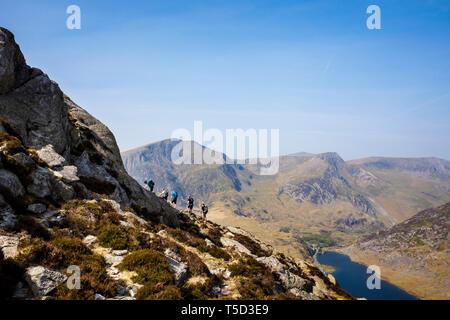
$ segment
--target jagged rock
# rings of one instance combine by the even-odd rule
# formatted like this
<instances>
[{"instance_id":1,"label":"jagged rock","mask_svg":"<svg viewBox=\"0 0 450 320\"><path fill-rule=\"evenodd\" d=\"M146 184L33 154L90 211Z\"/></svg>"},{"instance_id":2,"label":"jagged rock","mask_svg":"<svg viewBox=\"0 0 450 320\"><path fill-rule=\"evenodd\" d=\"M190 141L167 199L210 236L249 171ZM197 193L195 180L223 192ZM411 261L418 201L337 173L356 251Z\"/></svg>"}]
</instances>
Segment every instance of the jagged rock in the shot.
<instances>
[{"instance_id":1,"label":"jagged rock","mask_svg":"<svg viewBox=\"0 0 450 320\"><path fill-rule=\"evenodd\" d=\"M8 170L0 169L0 191L5 194L6 194L15 198L17 198L21 197L25 195L25 190L17 176Z\"/></svg>"},{"instance_id":2,"label":"jagged rock","mask_svg":"<svg viewBox=\"0 0 450 320\"><path fill-rule=\"evenodd\" d=\"M32 169L35 165L35 163L33 159L27 155L21 152L16 154L15 154L12 156L17 163L23 167L30 169Z\"/></svg>"},{"instance_id":3,"label":"jagged rock","mask_svg":"<svg viewBox=\"0 0 450 320\"><path fill-rule=\"evenodd\" d=\"M181 257L170 249L168 248L167 248L164 253L166 256L171 258L177 261L181 261Z\"/></svg>"},{"instance_id":4,"label":"jagged rock","mask_svg":"<svg viewBox=\"0 0 450 320\"><path fill-rule=\"evenodd\" d=\"M114 256L123 256L127 254L128 252L128 250L113 250L112 253Z\"/></svg>"},{"instance_id":5,"label":"jagged rock","mask_svg":"<svg viewBox=\"0 0 450 320\"><path fill-rule=\"evenodd\" d=\"M168 256L165 256L165 257L169 264L170 269L174 276L175 282L178 286L182 285L186 279L188 274L188 266L175 260Z\"/></svg>"},{"instance_id":6,"label":"jagged rock","mask_svg":"<svg viewBox=\"0 0 450 320\"><path fill-rule=\"evenodd\" d=\"M76 166L65 166L61 169L63 170L56 171L52 171L55 177L56 177L63 180L64 182L71 183L79 181L80 179L77 175L78 170Z\"/></svg>"},{"instance_id":7,"label":"jagged rock","mask_svg":"<svg viewBox=\"0 0 450 320\"><path fill-rule=\"evenodd\" d=\"M294 274L287 270L285 266L274 256L264 257L257 258L258 261L264 264L269 267L272 271L277 273L282 283L284 288L289 289L295 288L303 291L312 292L313 285L311 281L306 279L301 278L301 277Z\"/></svg>"},{"instance_id":8,"label":"jagged rock","mask_svg":"<svg viewBox=\"0 0 450 320\"><path fill-rule=\"evenodd\" d=\"M53 145L49 144L37 151L37 153L40 159L46 163L49 167L59 167L64 165L67 163L66 159L56 152L55 151Z\"/></svg>"},{"instance_id":9,"label":"jagged rock","mask_svg":"<svg viewBox=\"0 0 450 320\"><path fill-rule=\"evenodd\" d=\"M176 210L159 200L154 194L146 193L140 185L128 175L124 168L119 149L113 134L106 126L65 96L56 83L50 80L48 76L38 69L28 67L18 45L15 43L14 36L3 27L0 31L0 114L12 127L27 149L36 149L40 158L50 166L58 169L62 166L76 166L78 171L75 175L74 168L64 168L62 172L57 170L65 183L79 183L76 190L78 195L87 195L85 187L90 191L106 194L124 206L137 207L145 214L151 216L172 227L178 227L179 223ZM29 192L37 197L45 197L51 194L52 185L41 169L32 173L34 178ZM63 195L63 199L70 198L68 193Z\"/></svg>"},{"instance_id":10,"label":"jagged rock","mask_svg":"<svg viewBox=\"0 0 450 320\"><path fill-rule=\"evenodd\" d=\"M145 286L140 284L135 283L134 284L130 286L129 291L128 291L131 297L135 297L138 291L143 287Z\"/></svg>"},{"instance_id":11,"label":"jagged rock","mask_svg":"<svg viewBox=\"0 0 450 320\"><path fill-rule=\"evenodd\" d=\"M243 253L244 253L253 257L256 258L256 256L249 251L246 247L237 241L235 240L223 237L219 239L221 243L224 247L231 247L235 248L238 252Z\"/></svg>"},{"instance_id":12,"label":"jagged rock","mask_svg":"<svg viewBox=\"0 0 450 320\"><path fill-rule=\"evenodd\" d=\"M18 252L18 246L20 241L20 237L16 236L12 236L0 235L0 250L2 251L5 258L14 258L17 256Z\"/></svg>"},{"instance_id":13,"label":"jagged rock","mask_svg":"<svg viewBox=\"0 0 450 320\"><path fill-rule=\"evenodd\" d=\"M26 66L24 58L18 46L15 42L13 34L4 28L0 28L0 94L7 93L23 83L28 79L31 69Z\"/></svg>"},{"instance_id":14,"label":"jagged rock","mask_svg":"<svg viewBox=\"0 0 450 320\"><path fill-rule=\"evenodd\" d=\"M94 300L106 300L106 299L103 295L96 293L94 297Z\"/></svg>"},{"instance_id":15,"label":"jagged rock","mask_svg":"<svg viewBox=\"0 0 450 320\"><path fill-rule=\"evenodd\" d=\"M114 267L118 265L123 261L124 257L121 255L115 255L112 250L112 252L110 253L106 253L102 256L105 258L105 262L109 265L114 266Z\"/></svg>"},{"instance_id":16,"label":"jagged rock","mask_svg":"<svg viewBox=\"0 0 450 320\"><path fill-rule=\"evenodd\" d=\"M311 293L303 291L297 288L292 288L288 291L292 294L298 297L301 297L303 301L304 300L320 300L318 297Z\"/></svg>"},{"instance_id":17,"label":"jagged rock","mask_svg":"<svg viewBox=\"0 0 450 320\"><path fill-rule=\"evenodd\" d=\"M5 200L2 195L1 193L0 196L0 228L6 230L11 230L14 226L16 222L16 216L14 211L8 203L7 204Z\"/></svg>"},{"instance_id":18,"label":"jagged rock","mask_svg":"<svg viewBox=\"0 0 450 320\"><path fill-rule=\"evenodd\" d=\"M82 243L86 245L88 247L92 249L97 241L97 237L92 235L87 235L82 241Z\"/></svg>"},{"instance_id":19,"label":"jagged rock","mask_svg":"<svg viewBox=\"0 0 450 320\"><path fill-rule=\"evenodd\" d=\"M54 179L52 185L52 197L55 201L59 201L61 200L65 202L70 200L74 198L75 194L75 192L72 186L68 185L63 182L59 180Z\"/></svg>"},{"instance_id":20,"label":"jagged rock","mask_svg":"<svg viewBox=\"0 0 450 320\"><path fill-rule=\"evenodd\" d=\"M227 228L233 235L235 234L239 234L247 237L259 244L261 248L267 255L268 256L272 255L273 251L273 247L262 242L253 235L250 233L240 228L232 227L233 226L228 226Z\"/></svg>"},{"instance_id":21,"label":"jagged rock","mask_svg":"<svg viewBox=\"0 0 450 320\"><path fill-rule=\"evenodd\" d=\"M47 208L46 205L45 205L41 203L33 203L35 204L30 204L27 208L27 210L32 212L36 214L41 214L45 212Z\"/></svg>"},{"instance_id":22,"label":"jagged rock","mask_svg":"<svg viewBox=\"0 0 450 320\"><path fill-rule=\"evenodd\" d=\"M26 271L25 275L25 279L30 287L35 297L41 297L46 295L56 288L57 286L66 281L67 277L63 274L59 272L48 269L42 266L36 266L34 267L29 267Z\"/></svg>"},{"instance_id":23,"label":"jagged rock","mask_svg":"<svg viewBox=\"0 0 450 320\"><path fill-rule=\"evenodd\" d=\"M39 198L44 198L50 195L52 190L51 185L52 180L53 176L50 171L44 168L40 167L33 171L30 176L31 184L27 186L27 191L33 195Z\"/></svg>"}]
</instances>

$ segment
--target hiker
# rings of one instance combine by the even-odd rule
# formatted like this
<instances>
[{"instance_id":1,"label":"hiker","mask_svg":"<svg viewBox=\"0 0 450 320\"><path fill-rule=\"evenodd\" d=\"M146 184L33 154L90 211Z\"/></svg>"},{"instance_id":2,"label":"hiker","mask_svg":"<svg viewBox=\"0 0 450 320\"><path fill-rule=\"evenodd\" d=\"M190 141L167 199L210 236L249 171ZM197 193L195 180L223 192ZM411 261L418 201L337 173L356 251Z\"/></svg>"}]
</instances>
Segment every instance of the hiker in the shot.
<instances>
[{"instance_id":1,"label":"hiker","mask_svg":"<svg viewBox=\"0 0 450 320\"><path fill-rule=\"evenodd\" d=\"M175 205L176 208L176 204L178 196L178 195L176 191L174 191L171 195L171 203Z\"/></svg>"},{"instance_id":2,"label":"hiker","mask_svg":"<svg viewBox=\"0 0 450 320\"><path fill-rule=\"evenodd\" d=\"M208 212L208 206L202 201L201 205L201 209L204 222L205 221L207 220L206 216Z\"/></svg>"},{"instance_id":3,"label":"hiker","mask_svg":"<svg viewBox=\"0 0 450 320\"><path fill-rule=\"evenodd\" d=\"M165 199L167 202L168 196L168 191L164 188L163 188L161 193L160 193L159 197Z\"/></svg>"},{"instance_id":4,"label":"hiker","mask_svg":"<svg viewBox=\"0 0 450 320\"><path fill-rule=\"evenodd\" d=\"M145 182L151 192L153 192L154 187L155 183L154 184L153 180L149 180L151 181Z\"/></svg>"},{"instance_id":5,"label":"hiker","mask_svg":"<svg viewBox=\"0 0 450 320\"><path fill-rule=\"evenodd\" d=\"M148 191L150 191L150 190L147 180L145 180L144 183L144 189Z\"/></svg>"},{"instance_id":6,"label":"hiker","mask_svg":"<svg viewBox=\"0 0 450 320\"><path fill-rule=\"evenodd\" d=\"M188 211L191 215L192 213L192 212L194 204L194 199L189 195L187 200L188 204L187 209L188 207Z\"/></svg>"}]
</instances>

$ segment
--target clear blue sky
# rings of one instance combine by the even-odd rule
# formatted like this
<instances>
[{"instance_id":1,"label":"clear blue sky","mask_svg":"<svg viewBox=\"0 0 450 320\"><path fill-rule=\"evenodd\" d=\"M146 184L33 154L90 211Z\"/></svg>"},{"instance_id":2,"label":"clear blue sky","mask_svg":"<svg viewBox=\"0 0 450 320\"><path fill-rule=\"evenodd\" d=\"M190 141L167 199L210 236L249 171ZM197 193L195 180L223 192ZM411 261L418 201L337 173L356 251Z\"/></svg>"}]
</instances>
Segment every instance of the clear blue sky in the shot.
<instances>
[{"instance_id":1,"label":"clear blue sky","mask_svg":"<svg viewBox=\"0 0 450 320\"><path fill-rule=\"evenodd\" d=\"M345 159L377 155L390 156L434 156L450 159L450 2L446 0L370 0L319 0L297 1L238 0L84 1L77 0L65 1L20 0L1 2L0 24L14 32L29 64L43 69L72 99L110 127L114 133L122 151L166 138L177 128L193 129L193 120L203 120L205 128L279 128L281 153L337 151ZM66 7L71 4L79 5L82 13L82 30L66 29ZM367 30L366 25L366 9L371 3L381 7L381 30Z\"/></svg>"}]
</instances>

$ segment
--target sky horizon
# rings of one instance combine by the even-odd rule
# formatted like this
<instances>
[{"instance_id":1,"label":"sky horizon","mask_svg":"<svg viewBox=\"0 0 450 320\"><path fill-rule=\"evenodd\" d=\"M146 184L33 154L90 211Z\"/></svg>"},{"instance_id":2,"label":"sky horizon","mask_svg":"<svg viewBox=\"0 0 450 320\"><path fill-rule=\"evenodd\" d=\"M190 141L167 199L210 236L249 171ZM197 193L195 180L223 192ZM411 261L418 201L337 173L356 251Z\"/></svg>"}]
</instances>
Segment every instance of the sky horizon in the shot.
<instances>
[{"instance_id":1,"label":"sky horizon","mask_svg":"<svg viewBox=\"0 0 450 320\"><path fill-rule=\"evenodd\" d=\"M114 134L122 152L169 138L175 129L185 128L193 132L194 120L202 120L205 129L280 129L280 154L336 152L345 160L375 156L394 157L434 157L450 160L450 2L441 0L411 1L318 0L314 1L231 0L204 1L198 0L136 1L131 4L125 1L76 1L25 0L2 4L0 25L13 32L29 65L39 68L49 75L72 100L108 126ZM66 8L73 3L81 8L81 30L69 30L66 26ZM381 30L369 30L366 25L368 5L377 4L381 10Z\"/></svg>"}]
</instances>

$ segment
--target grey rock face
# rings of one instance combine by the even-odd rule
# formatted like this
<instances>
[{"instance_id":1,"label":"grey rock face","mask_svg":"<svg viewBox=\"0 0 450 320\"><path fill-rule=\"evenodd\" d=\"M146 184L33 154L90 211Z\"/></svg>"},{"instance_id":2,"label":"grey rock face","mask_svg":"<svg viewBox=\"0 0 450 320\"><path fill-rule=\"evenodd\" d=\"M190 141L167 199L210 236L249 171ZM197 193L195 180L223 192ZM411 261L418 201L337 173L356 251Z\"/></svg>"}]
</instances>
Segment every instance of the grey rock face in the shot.
<instances>
[{"instance_id":1,"label":"grey rock face","mask_svg":"<svg viewBox=\"0 0 450 320\"><path fill-rule=\"evenodd\" d=\"M14 160L23 167L30 168L30 169L34 167L35 163L33 159L25 154L21 152L14 155L13 156Z\"/></svg>"},{"instance_id":2,"label":"grey rock face","mask_svg":"<svg viewBox=\"0 0 450 320\"><path fill-rule=\"evenodd\" d=\"M41 203L35 203L30 205L29 205L27 209L32 212L36 214L40 214L45 212L47 208L46 205L45 205Z\"/></svg>"},{"instance_id":3,"label":"grey rock face","mask_svg":"<svg viewBox=\"0 0 450 320\"><path fill-rule=\"evenodd\" d=\"M188 275L188 266L175 260L168 256L165 256L165 257L169 264L170 269L173 274L175 279L175 283L179 286L183 284L186 279Z\"/></svg>"},{"instance_id":4,"label":"grey rock face","mask_svg":"<svg viewBox=\"0 0 450 320\"><path fill-rule=\"evenodd\" d=\"M31 183L25 187L29 193L39 198L51 197L58 201L66 201L76 196L90 196L92 192L106 194L124 206L137 208L138 213L159 220L163 223L175 227L179 226L177 211L159 199L154 195L144 191L142 187L126 173L114 135L106 126L65 96L56 83L50 80L48 76L41 71L27 66L19 47L15 42L14 37L8 30L0 28L0 116L7 121L27 149L35 149L40 159L52 170L45 168L38 168L31 173ZM19 181L5 171L1 173L7 180L1 179L0 189L8 188L17 196L22 197L25 192ZM30 160L21 155L17 158L34 169L35 163L31 164ZM6 187L4 181L9 182Z\"/></svg>"},{"instance_id":5,"label":"grey rock face","mask_svg":"<svg viewBox=\"0 0 450 320\"><path fill-rule=\"evenodd\" d=\"M0 169L0 191L9 195L15 198L21 197L25 195L25 190L17 176L11 172L3 169Z\"/></svg>"},{"instance_id":6,"label":"grey rock face","mask_svg":"<svg viewBox=\"0 0 450 320\"><path fill-rule=\"evenodd\" d=\"M50 144L46 146L37 151L37 153L40 159L46 163L49 167L57 167L62 166L66 164L66 160L62 156L55 152L53 145Z\"/></svg>"},{"instance_id":7,"label":"grey rock face","mask_svg":"<svg viewBox=\"0 0 450 320\"><path fill-rule=\"evenodd\" d=\"M25 64L25 60L17 45L14 40L14 36L7 30L3 28L0 28L0 94L6 93L23 83L28 78L30 71Z\"/></svg>"},{"instance_id":8,"label":"grey rock face","mask_svg":"<svg viewBox=\"0 0 450 320\"><path fill-rule=\"evenodd\" d=\"M80 180L78 176L77 177L77 172L78 170L76 166L64 166L61 170L57 171L53 171L53 173L56 178L61 179L65 182L70 183L76 182Z\"/></svg>"},{"instance_id":9,"label":"grey rock face","mask_svg":"<svg viewBox=\"0 0 450 320\"><path fill-rule=\"evenodd\" d=\"M246 247L237 241L235 240L223 237L220 240L221 244L225 247L234 247L238 252L243 253L244 253L255 258L257 257L251 253Z\"/></svg>"},{"instance_id":10,"label":"grey rock face","mask_svg":"<svg viewBox=\"0 0 450 320\"><path fill-rule=\"evenodd\" d=\"M5 258L14 258L17 256L18 252L18 247L20 240L21 239L17 236L8 236L0 235L0 250L2 251Z\"/></svg>"},{"instance_id":11,"label":"grey rock face","mask_svg":"<svg viewBox=\"0 0 450 320\"><path fill-rule=\"evenodd\" d=\"M32 183L27 187L27 191L33 195L39 198L44 198L50 195L52 190L51 186L53 178L53 174L47 169L40 167L34 171L30 176Z\"/></svg>"},{"instance_id":12,"label":"grey rock face","mask_svg":"<svg viewBox=\"0 0 450 320\"><path fill-rule=\"evenodd\" d=\"M269 267L272 271L277 273L285 289L294 289L294 288L299 290L308 292L312 292L313 285L310 280L304 279L294 274L287 270L283 264L276 258L272 256L268 257L263 257L257 258L258 261L264 264Z\"/></svg>"},{"instance_id":13,"label":"grey rock face","mask_svg":"<svg viewBox=\"0 0 450 320\"><path fill-rule=\"evenodd\" d=\"M66 276L59 272L47 269L41 266L36 266L28 268L25 275L25 279L29 285L34 295L37 297L45 296L66 280L67 278Z\"/></svg>"}]
</instances>

